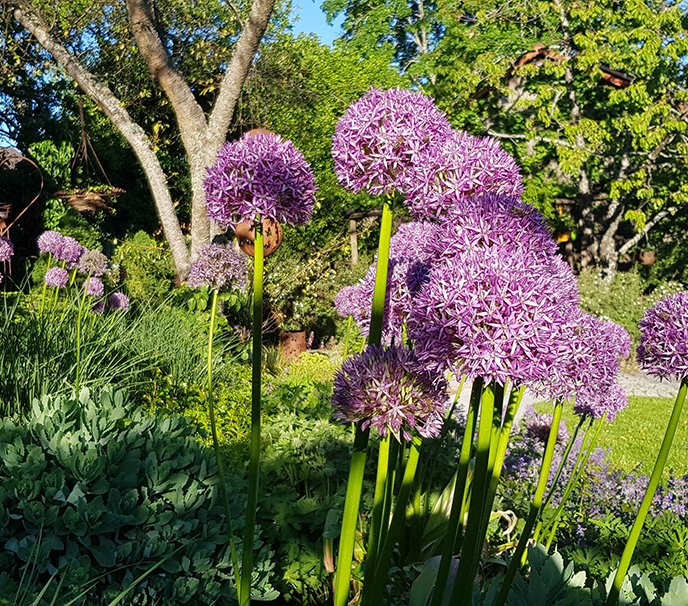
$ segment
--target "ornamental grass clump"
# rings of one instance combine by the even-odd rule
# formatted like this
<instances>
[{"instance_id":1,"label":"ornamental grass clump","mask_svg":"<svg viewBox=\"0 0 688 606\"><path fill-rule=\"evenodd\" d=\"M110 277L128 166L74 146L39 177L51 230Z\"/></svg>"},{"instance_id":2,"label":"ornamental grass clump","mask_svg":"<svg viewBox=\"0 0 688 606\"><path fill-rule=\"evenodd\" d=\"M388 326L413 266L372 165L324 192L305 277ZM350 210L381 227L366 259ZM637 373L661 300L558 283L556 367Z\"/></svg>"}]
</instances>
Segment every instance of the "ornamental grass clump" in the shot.
<instances>
[{"instance_id":1,"label":"ornamental grass clump","mask_svg":"<svg viewBox=\"0 0 688 606\"><path fill-rule=\"evenodd\" d=\"M269 132L251 131L237 141L227 143L219 152L214 166L208 169L208 176L204 183L209 218L223 225L235 226L244 221L250 222L255 232L253 276L253 357L251 435L249 473L249 490L244 540L244 545L251 546L256 516L260 454L262 326L263 316L263 264L264 260L262 223L266 218L291 225L302 225L310 221L315 202L316 187L312 170L302 154L291 142ZM240 575L236 561L234 567L241 606L250 604L253 554L252 549L244 548ZM214 250L206 251L206 265L189 274L192 282L202 277L214 280L217 276L215 269L218 265L229 268L231 264L229 257L213 256ZM213 312L217 302L213 299Z\"/></svg>"},{"instance_id":2,"label":"ornamental grass clump","mask_svg":"<svg viewBox=\"0 0 688 606\"><path fill-rule=\"evenodd\" d=\"M637 358L642 370L648 374L663 379L677 379L681 381L675 404L643 499L622 555L607 601L607 606L616 606L636 546L644 523L658 487L681 414L688 389L688 292L680 292L669 296L647 311L639 324L641 339L637 349Z\"/></svg>"}]
</instances>

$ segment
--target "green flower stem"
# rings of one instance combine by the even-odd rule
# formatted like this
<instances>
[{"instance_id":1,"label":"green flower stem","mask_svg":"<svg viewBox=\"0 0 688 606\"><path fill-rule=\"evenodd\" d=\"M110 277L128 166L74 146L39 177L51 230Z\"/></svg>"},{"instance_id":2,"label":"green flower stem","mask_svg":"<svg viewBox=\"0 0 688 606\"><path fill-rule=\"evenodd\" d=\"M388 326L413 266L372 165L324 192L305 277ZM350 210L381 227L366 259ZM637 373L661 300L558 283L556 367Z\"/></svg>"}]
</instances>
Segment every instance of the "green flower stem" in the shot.
<instances>
[{"instance_id":1,"label":"green flower stem","mask_svg":"<svg viewBox=\"0 0 688 606\"><path fill-rule=\"evenodd\" d=\"M473 562L478 544L482 545L483 538L479 536L482 528L482 517L485 494L488 487L488 469L493 429L493 412L495 401L495 394L494 383L483 387L480 409L480 416L472 491L465 536L463 541L460 562L450 600L451 605L466 606L470 605L476 570L479 562Z\"/></svg>"},{"instance_id":2,"label":"green flower stem","mask_svg":"<svg viewBox=\"0 0 688 606\"><path fill-rule=\"evenodd\" d=\"M262 225L262 218L259 214L255 220L253 307L252 381L251 437L250 444L249 479L249 488L243 546L241 577L239 596L239 602L241 606L249 606L250 602L253 555L254 533L257 507L260 458L262 357L263 284L264 249Z\"/></svg>"},{"instance_id":3,"label":"green flower stem","mask_svg":"<svg viewBox=\"0 0 688 606\"><path fill-rule=\"evenodd\" d=\"M381 603L381 599L387 579L392 554L398 538L406 523L406 509L412 489L418 465L422 440L419 435L414 434L400 490L396 501L392 518L378 561L376 573L371 583L365 584L363 588L362 605L377 606Z\"/></svg>"},{"instance_id":4,"label":"green flower stem","mask_svg":"<svg viewBox=\"0 0 688 606\"><path fill-rule=\"evenodd\" d=\"M237 554L235 546L233 531L222 456L221 455L217 431L213 391L213 367L212 363L213 357L213 343L216 318L216 314L218 294L218 290L214 288L211 308L211 312L208 345L207 363L208 373L208 403L209 417L214 450L218 469L218 473L220 481L220 494L223 502L227 524L227 534L232 564L238 593L241 585Z\"/></svg>"},{"instance_id":5,"label":"green flower stem","mask_svg":"<svg viewBox=\"0 0 688 606\"><path fill-rule=\"evenodd\" d=\"M334 606L348 606L351 570L358 517L358 511L364 476L369 430L362 430L359 422L356 426L351 464L345 500L341 531L335 580Z\"/></svg>"},{"instance_id":6,"label":"green flower stem","mask_svg":"<svg viewBox=\"0 0 688 606\"><path fill-rule=\"evenodd\" d=\"M383 545L388 529L388 523L391 513L391 508L393 499L394 487L396 483L397 473L397 469L399 466L399 461L403 459L404 449L398 441L395 440L391 441L389 460L392 464L391 473L388 473L387 480L387 486L385 491L382 517L383 523L380 528L379 539L378 545Z\"/></svg>"},{"instance_id":7,"label":"green flower stem","mask_svg":"<svg viewBox=\"0 0 688 606\"><path fill-rule=\"evenodd\" d=\"M577 464L585 448L585 453L580 464L575 467L568 482L561 501L554 514L545 528L545 532L549 531L553 534L556 534L557 522L562 512L564 507L584 470L595 447L606 417L606 412L600 420L597 428L591 439L587 441L589 432L593 425L592 418L586 436L577 460ZM553 538L551 535L548 544L551 545Z\"/></svg>"},{"instance_id":8,"label":"green flower stem","mask_svg":"<svg viewBox=\"0 0 688 606\"><path fill-rule=\"evenodd\" d=\"M377 472L371 523L369 535L369 540L366 557L365 578L370 579L374 578L377 559L377 554L378 546L382 543L381 539L382 527L387 522L383 521L383 515L388 486L390 450L392 436L389 430L386 436L380 441Z\"/></svg>"},{"instance_id":9,"label":"green flower stem","mask_svg":"<svg viewBox=\"0 0 688 606\"><path fill-rule=\"evenodd\" d=\"M81 298L78 312L77 323L76 348L76 358L75 381L75 392L78 399L79 392L81 348L81 332L82 316L85 300L87 295L89 280L90 282L90 273L84 286L84 292Z\"/></svg>"},{"instance_id":10,"label":"green flower stem","mask_svg":"<svg viewBox=\"0 0 688 606\"><path fill-rule=\"evenodd\" d=\"M616 606L624 579L626 575L638 540L661 477L674 437L688 390L688 377L683 377L672 413L650 480L620 561L606 604L610 606Z\"/></svg>"},{"instance_id":11,"label":"green flower stem","mask_svg":"<svg viewBox=\"0 0 688 606\"><path fill-rule=\"evenodd\" d=\"M345 361L348 355L349 346L349 342L353 318L351 314L349 314L347 322L347 327L345 337L344 349L342 357Z\"/></svg>"},{"instance_id":12,"label":"green flower stem","mask_svg":"<svg viewBox=\"0 0 688 606\"><path fill-rule=\"evenodd\" d=\"M446 535L443 543L442 556L435 585L435 589L431 606L440 606L443 602L457 535L460 522L460 518L470 463L473 438L475 431L483 383L481 378L477 378L473 383L471 391L470 401L460 454L459 464Z\"/></svg>"},{"instance_id":13,"label":"green flower stem","mask_svg":"<svg viewBox=\"0 0 688 606\"><path fill-rule=\"evenodd\" d=\"M508 568L494 606L504 606L516 574L521 564L521 560L539 514L547 485L563 409L563 402L558 402L555 406L548 439L543 457L539 478L534 497L531 502L529 514Z\"/></svg>"},{"instance_id":14,"label":"green flower stem","mask_svg":"<svg viewBox=\"0 0 688 606\"><path fill-rule=\"evenodd\" d=\"M41 305L40 312L42 314L44 310L45 297L46 297L47 284L44 278L44 283L42 291ZM52 257L52 253L49 253L48 264L48 266L46 272L47 273L51 267Z\"/></svg>"},{"instance_id":15,"label":"green flower stem","mask_svg":"<svg viewBox=\"0 0 688 606\"><path fill-rule=\"evenodd\" d=\"M335 581L334 606L344 606L348 605L349 583L353 558L354 543L363 479L369 431L362 430L359 422L356 426L353 452L346 494ZM381 342L388 273L389 250L392 222L391 195L383 207L374 292L368 343L379 346Z\"/></svg>"}]
</instances>

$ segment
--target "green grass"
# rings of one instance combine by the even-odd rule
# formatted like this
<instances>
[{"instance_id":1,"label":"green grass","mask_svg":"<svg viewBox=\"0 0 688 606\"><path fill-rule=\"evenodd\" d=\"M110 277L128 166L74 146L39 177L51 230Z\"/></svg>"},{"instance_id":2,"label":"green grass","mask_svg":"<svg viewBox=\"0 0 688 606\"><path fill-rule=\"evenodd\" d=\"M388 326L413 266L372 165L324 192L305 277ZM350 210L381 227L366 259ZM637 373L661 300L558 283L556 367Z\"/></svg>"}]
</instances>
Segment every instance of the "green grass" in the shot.
<instances>
[{"instance_id":1,"label":"green grass","mask_svg":"<svg viewBox=\"0 0 688 606\"><path fill-rule=\"evenodd\" d=\"M599 446L610 449L609 458L614 465L629 471L641 464L641 472L647 475L651 474L672 411L675 400L670 398L638 397L631 396L629 400L629 407L619 413L613 422L605 424L599 439ZM665 470L673 469L675 475L688 474L688 458L686 445L688 441L688 409L684 408L671 449ZM569 432L573 432L578 418L574 414L571 406L567 405L564 410L564 414ZM551 413L551 405L540 403L534 405L538 413Z\"/></svg>"}]
</instances>

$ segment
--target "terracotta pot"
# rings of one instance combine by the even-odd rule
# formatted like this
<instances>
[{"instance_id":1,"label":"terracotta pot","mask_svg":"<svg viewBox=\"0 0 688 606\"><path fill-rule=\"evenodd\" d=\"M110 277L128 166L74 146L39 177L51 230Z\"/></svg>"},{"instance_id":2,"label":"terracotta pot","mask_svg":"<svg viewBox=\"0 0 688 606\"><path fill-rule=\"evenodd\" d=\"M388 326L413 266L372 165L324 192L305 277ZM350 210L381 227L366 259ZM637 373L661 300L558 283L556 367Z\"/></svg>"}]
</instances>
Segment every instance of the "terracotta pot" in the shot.
<instances>
[{"instance_id":1,"label":"terracotta pot","mask_svg":"<svg viewBox=\"0 0 688 606\"><path fill-rule=\"evenodd\" d=\"M281 331L279 337L281 354L284 360L288 360L296 358L300 355L305 352L307 348L305 331Z\"/></svg>"},{"instance_id":2,"label":"terracotta pot","mask_svg":"<svg viewBox=\"0 0 688 606\"><path fill-rule=\"evenodd\" d=\"M281 226L277 221L268 218L262 221L263 229L263 249L265 257L269 256L278 249L282 241L283 234ZM245 221L236 226L235 233L239 246L243 252L249 256L254 257L254 252L255 230L254 226Z\"/></svg>"}]
</instances>

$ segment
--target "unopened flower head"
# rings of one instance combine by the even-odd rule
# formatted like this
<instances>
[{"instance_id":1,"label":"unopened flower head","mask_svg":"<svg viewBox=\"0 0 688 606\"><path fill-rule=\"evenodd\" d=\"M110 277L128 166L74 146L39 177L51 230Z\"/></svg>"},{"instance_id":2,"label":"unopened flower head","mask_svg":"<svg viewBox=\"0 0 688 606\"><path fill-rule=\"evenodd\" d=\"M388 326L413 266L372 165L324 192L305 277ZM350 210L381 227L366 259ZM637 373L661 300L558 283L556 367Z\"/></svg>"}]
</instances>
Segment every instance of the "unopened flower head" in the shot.
<instances>
[{"instance_id":1,"label":"unopened flower head","mask_svg":"<svg viewBox=\"0 0 688 606\"><path fill-rule=\"evenodd\" d=\"M487 193L502 194L518 198L524 191L519 167L511 156L501 148L499 141L490 137L480 138L471 136L464 132L453 131L440 145L430 147L424 154L421 161L417 162L408 178L407 195L406 204L417 218L426 220L440 218L448 209L461 204L467 199Z\"/></svg>"},{"instance_id":2,"label":"unopened flower head","mask_svg":"<svg viewBox=\"0 0 688 606\"><path fill-rule=\"evenodd\" d=\"M100 250L88 250L79 257L77 264L77 267L80 272L92 276L99 277L103 275L107 269L108 261L106 256Z\"/></svg>"},{"instance_id":3,"label":"unopened flower head","mask_svg":"<svg viewBox=\"0 0 688 606\"><path fill-rule=\"evenodd\" d=\"M86 289L86 294L89 296L103 296L104 292L104 285L101 280L95 277L91 276L84 282L82 287Z\"/></svg>"},{"instance_id":4,"label":"unopened flower head","mask_svg":"<svg viewBox=\"0 0 688 606\"><path fill-rule=\"evenodd\" d=\"M60 267L51 267L46 273L44 277L45 284L48 286L59 288L61 289L66 287L69 277L68 271Z\"/></svg>"},{"instance_id":5,"label":"unopened flower head","mask_svg":"<svg viewBox=\"0 0 688 606\"><path fill-rule=\"evenodd\" d=\"M192 265L187 281L188 286L195 288L206 287L219 290L225 287L231 289L245 289L246 285L247 261L245 256L231 247L218 244L212 244L199 250L197 259Z\"/></svg>"},{"instance_id":6,"label":"unopened flower head","mask_svg":"<svg viewBox=\"0 0 688 606\"><path fill-rule=\"evenodd\" d=\"M541 414L535 413L525 418L525 433L545 445L548 441L553 419L553 415L549 414ZM565 423L561 422L559 426L556 441L559 443L566 443L569 439L569 434Z\"/></svg>"},{"instance_id":7,"label":"unopened flower head","mask_svg":"<svg viewBox=\"0 0 688 606\"><path fill-rule=\"evenodd\" d=\"M44 232L38 237L37 244L40 252L45 252L50 254L54 257L59 259L61 258L60 254L64 243L64 237L59 233L53 230L49 230Z\"/></svg>"},{"instance_id":8,"label":"unopened flower head","mask_svg":"<svg viewBox=\"0 0 688 606\"><path fill-rule=\"evenodd\" d=\"M641 335L640 343L637 349L637 358L643 371L651 375L665 379L682 379L688 376L688 292L680 292L668 296L646 312L639 324Z\"/></svg>"},{"instance_id":9,"label":"unopened flower head","mask_svg":"<svg viewBox=\"0 0 688 606\"><path fill-rule=\"evenodd\" d=\"M291 142L271 133L258 132L254 135L246 134L239 140L227 143L220 151L215 165L209 169L204 185L207 203L208 217L223 225L235 225L244 221L252 223L260 216L264 219L269 218L284 224L303 225L310 220L314 208L316 188L313 174L310 166L302 154Z\"/></svg>"},{"instance_id":10,"label":"unopened flower head","mask_svg":"<svg viewBox=\"0 0 688 606\"><path fill-rule=\"evenodd\" d=\"M433 223L410 222L400 226L398 231L390 240L388 275L382 339L383 344L402 343L403 329L417 294L428 279L431 257L430 250L436 227ZM342 289L335 299L335 307L341 316L346 317L351 314L358 325L361 332L366 337L369 333L377 263L375 260L359 284Z\"/></svg>"},{"instance_id":11,"label":"unopened flower head","mask_svg":"<svg viewBox=\"0 0 688 606\"><path fill-rule=\"evenodd\" d=\"M418 92L399 89L381 90L372 87L363 97L348 108L338 123L333 140L332 154L338 181L354 193L363 189L374 195L396 191L405 191L407 174L423 154L450 135L452 131L448 118L434 105L433 99Z\"/></svg>"},{"instance_id":12,"label":"unopened flower head","mask_svg":"<svg viewBox=\"0 0 688 606\"><path fill-rule=\"evenodd\" d=\"M618 412L628 407L628 399L624 389L617 382L609 384L604 384L595 386L591 385L585 385L577 392L574 407L574 412L579 415L598 419L604 416L607 421L613 421Z\"/></svg>"},{"instance_id":13,"label":"unopened flower head","mask_svg":"<svg viewBox=\"0 0 688 606\"><path fill-rule=\"evenodd\" d=\"M441 377L419 365L412 352L398 347L382 348L370 345L361 353L347 359L335 376L332 403L334 410L333 417L343 423L362 422L362 428L375 427L384 437L389 430L399 441L403 435L408 441L414 428L423 437L429 438L438 436L442 427L446 405L446 384Z\"/></svg>"},{"instance_id":14,"label":"unopened flower head","mask_svg":"<svg viewBox=\"0 0 688 606\"><path fill-rule=\"evenodd\" d=\"M107 303L108 309L113 310L128 311L130 304L130 300L124 293L116 292L108 297Z\"/></svg>"},{"instance_id":15,"label":"unopened flower head","mask_svg":"<svg viewBox=\"0 0 688 606\"><path fill-rule=\"evenodd\" d=\"M72 269L76 267L78 262L87 249L81 245L78 241L71 237L65 236L63 239L63 244L59 254L58 253L57 258L65 262L67 268Z\"/></svg>"},{"instance_id":16,"label":"unopened flower head","mask_svg":"<svg viewBox=\"0 0 688 606\"><path fill-rule=\"evenodd\" d=\"M12 256L14 251L12 242L7 238L3 236L0 236L0 262L9 261Z\"/></svg>"}]
</instances>

